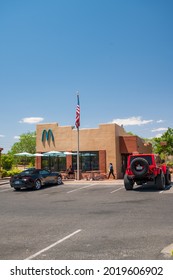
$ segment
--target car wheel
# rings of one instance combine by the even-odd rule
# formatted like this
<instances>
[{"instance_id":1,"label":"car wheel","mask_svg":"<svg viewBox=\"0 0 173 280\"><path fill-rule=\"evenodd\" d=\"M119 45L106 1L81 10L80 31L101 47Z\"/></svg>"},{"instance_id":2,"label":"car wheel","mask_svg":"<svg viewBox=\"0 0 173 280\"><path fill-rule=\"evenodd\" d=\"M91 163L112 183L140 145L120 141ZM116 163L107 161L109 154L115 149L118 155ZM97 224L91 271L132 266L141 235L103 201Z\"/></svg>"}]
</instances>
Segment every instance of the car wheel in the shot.
<instances>
[{"instance_id":1,"label":"car wheel","mask_svg":"<svg viewBox=\"0 0 173 280\"><path fill-rule=\"evenodd\" d=\"M41 188L41 181L40 180L36 180L35 183L35 189L38 190Z\"/></svg>"},{"instance_id":2,"label":"car wheel","mask_svg":"<svg viewBox=\"0 0 173 280\"><path fill-rule=\"evenodd\" d=\"M59 185L62 184L62 177L60 176L58 176L57 181L58 186Z\"/></svg>"},{"instance_id":3,"label":"car wheel","mask_svg":"<svg viewBox=\"0 0 173 280\"><path fill-rule=\"evenodd\" d=\"M134 184L133 180L130 180L127 175L126 173L124 176L124 185L126 190L132 190L134 185Z\"/></svg>"},{"instance_id":4,"label":"car wheel","mask_svg":"<svg viewBox=\"0 0 173 280\"><path fill-rule=\"evenodd\" d=\"M158 190L164 190L165 188L165 177L163 173L161 171L161 173L157 175L156 180L156 186Z\"/></svg>"},{"instance_id":5,"label":"car wheel","mask_svg":"<svg viewBox=\"0 0 173 280\"><path fill-rule=\"evenodd\" d=\"M138 176L142 176L146 174L148 172L149 166L148 162L144 158L136 157L138 158L134 158L131 163L130 167L134 175Z\"/></svg>"}]
</instances>

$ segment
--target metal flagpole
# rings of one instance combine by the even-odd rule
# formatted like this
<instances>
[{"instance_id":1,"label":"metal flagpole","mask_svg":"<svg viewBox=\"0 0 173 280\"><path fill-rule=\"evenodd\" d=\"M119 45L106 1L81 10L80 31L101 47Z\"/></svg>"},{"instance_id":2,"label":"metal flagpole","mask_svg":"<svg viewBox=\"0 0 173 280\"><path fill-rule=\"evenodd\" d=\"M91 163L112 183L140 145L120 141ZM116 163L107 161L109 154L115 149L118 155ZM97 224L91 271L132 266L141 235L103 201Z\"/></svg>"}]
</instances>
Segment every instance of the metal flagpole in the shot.
<instances>
[{"instance_id":1,"label":"metal flagpole","mask_svg":"<svg viewBox=\"0 0 173 280\"><path fill-rule=\"evenodd\" d=\"M80 171L79 160L79 126L77 129L77 180L81 179L80 178L80 172L79 169Z\"/></svg>"},{"instance_id":2,"label":"metal flagpole","mask_svg":"<svg viewBox=\"0 0 173 280\"><path fill-rule=\"evenodd\" d=\"M79 98L79 94L77 94L77 100L76 115L76 122L75 122L77 130L77 178L75 179L80 180L80 170L79 155L79 135L80 119L80 109Z\"/></svg>"}]
</instances>

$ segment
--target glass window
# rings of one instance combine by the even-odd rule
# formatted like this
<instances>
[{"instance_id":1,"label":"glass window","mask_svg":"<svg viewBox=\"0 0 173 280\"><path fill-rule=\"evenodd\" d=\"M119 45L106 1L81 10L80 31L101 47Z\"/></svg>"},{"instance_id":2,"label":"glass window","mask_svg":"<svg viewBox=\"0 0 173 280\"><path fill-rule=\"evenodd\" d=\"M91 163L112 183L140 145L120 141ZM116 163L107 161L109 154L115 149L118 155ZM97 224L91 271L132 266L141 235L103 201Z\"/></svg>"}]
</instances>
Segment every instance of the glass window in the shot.
<instances>
[{"instance_id":1,"label":"glass window","mask_svg":"<svg viewBox=\"0 0 173 280\"><path fill-rule=\"evenodd\" d=\"M40 170L39 173L41 175L49 175L49 171L47 170Z\"/></svg>"},{"instance_id":2,"label":"glass window","mask_svg":"<svg viewBox=\"0 0 173 280\"><path fill-rule=\"evenodd\" d=\"M42 157L42 165L41 163L42 168L43 168L54 171L62 171L66 170L66 157L62 156L64 157L58 156L44 156L46 157Z\"/></svg>"},{"instance_id":3,"label":"glass window","mask_svg":"<svg viewBox=\"0 0 173 280\"><path fill-rule=\"evenodd\" d=\"M88 152L89 151L85 152L80 152L79 157L80 170L83 172L87 171L98 170L99 170L99 153L98 151L94 151ZM72 157L72 159L73 169L76 170L77 168L77 157L76 155Z\"/></svg>"},{"instance_id":4,"label":"glass window","mask_svg":"<svg viewBox=\"0 0 173 280\"><path fill-rule=\"evenodd\" d=\"M157 155L156 154L155 159L156 164L161 164L162 161L159 155Z\"/></svg>"},{"instance_id":5,"label":"glass window","mask_svg":"<svg viewBox=\"0 0 173 280\"><path fill-rule=\"evenodd\" d=\"M23 176L32 174L36 172L36 169L34 168L29 168L31 169L27 169L21 172L20 174Z\"/></svg>"}]
</instances>

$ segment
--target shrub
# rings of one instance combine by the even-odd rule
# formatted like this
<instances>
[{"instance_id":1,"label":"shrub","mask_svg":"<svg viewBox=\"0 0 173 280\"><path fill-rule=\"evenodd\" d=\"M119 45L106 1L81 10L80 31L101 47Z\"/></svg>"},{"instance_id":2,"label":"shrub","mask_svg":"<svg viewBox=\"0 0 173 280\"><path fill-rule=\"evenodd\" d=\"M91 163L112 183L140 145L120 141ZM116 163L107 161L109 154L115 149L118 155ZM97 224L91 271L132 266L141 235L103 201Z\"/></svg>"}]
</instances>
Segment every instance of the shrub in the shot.
<instances>
[{"instance_id":1,"label":"shrub","mask_svg":"<svg viewBox=\"0 0 173 280\"><path fill-rule=\"evenodd\" d=\"M16 168L13 169L9 170L2 169L1 173L1 177L3 178L6 177L10 177L14 175L18 174L22 171Z\"/></svg>"},{"instance_id":2,"label":"shrub","mask_svg":"<svg viewBox=\"0 0 173 280\"><path fill-rule=\"evenodd\" d=\"M6 170L10 170L12 168L13 160L12 156L6 155L2 155L2 168Z\"/></svg>"}]
</instances>

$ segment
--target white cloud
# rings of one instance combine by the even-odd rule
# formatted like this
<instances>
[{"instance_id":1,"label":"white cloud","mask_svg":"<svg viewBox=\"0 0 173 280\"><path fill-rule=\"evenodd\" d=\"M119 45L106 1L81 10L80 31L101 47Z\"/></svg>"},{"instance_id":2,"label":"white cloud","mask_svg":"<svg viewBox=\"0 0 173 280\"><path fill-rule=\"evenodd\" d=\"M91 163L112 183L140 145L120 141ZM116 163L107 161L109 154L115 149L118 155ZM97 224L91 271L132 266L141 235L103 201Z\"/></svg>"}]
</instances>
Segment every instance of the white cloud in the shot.
<instances>
[{"instance_id":1,"label":"white cloud","mask_svg":"<svg viewBox=\"0 0 173 280\"><path fill-rule=\"evenodd\" d=\"M166 128L159 128L151 130L153 132L166 131L168 129Z\"/></svg>"},{"instance_id":2,"label":"white cloud","mask_svg":"<svg viewBox=\"0 0 173 280\"><path fill-rule=\"evenodd\" d=\"M156 135L155 134L155 138L159 138L163 135L161 133Z\"/></svg>"},{"instance_id":3,"label":"white cloud","mask_svg":"<svg viewBox=\"0 0 173 280\"><path fill-rule=\"evenodd\" d=\"M113 123L117 123L116 124L125 126L136 125L141 126L139 125L144 125L150 123L154 122L152 121L154 120L142 120L142 118L140 116L136 117L132 116L134 117L131 117L123 119L115 119L111 122Z\"/></svg>"},{"instance_id":4,"label":"white cloud","mask_svg":"<svg viewBox=\"0 0 173 280\"><path fill-rule=\"evenodd\" d=\"M5 137L5 135L0 135L1 138Z\"/></svg>"},{"instance_id":5,"label":"white cloud","mask_svg":"<svg viewBox=\"0 0 173 280\"><path fill-rule=\"evenodd\" d=\"M26 117L28 118L24 118L20 121L19 122L19 123L23 123L34 124L38 123L44 120L44 118L40 117Z\"/></svg>"},{"instance_id":6,"label":"white cloud","mask_svg":"<svg viewBox=\"0 0 173 280\"><path fill-rule=\"evenodd\" d=\"M20 136L14 136L14 140L15 139L19 140L20 138Z\"/></svg>"},{"instance_id":7,"label":"white cloud","mask_svg":"<svg viewBox=\"0 0 173 280\"><path fill-rule=\"evenodd\" d=\"M163 120L159 120L155 122L159 123L163 123L165 121Z\"/></svg>"}]
</instances>

